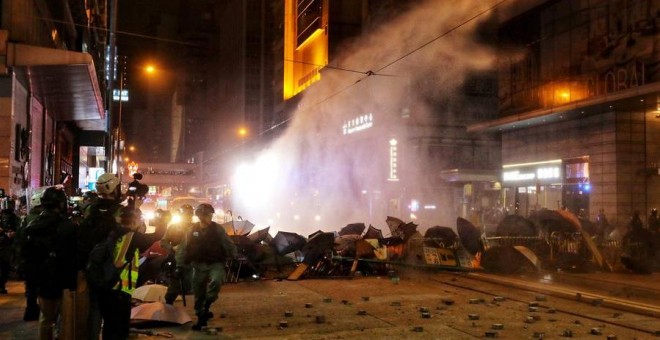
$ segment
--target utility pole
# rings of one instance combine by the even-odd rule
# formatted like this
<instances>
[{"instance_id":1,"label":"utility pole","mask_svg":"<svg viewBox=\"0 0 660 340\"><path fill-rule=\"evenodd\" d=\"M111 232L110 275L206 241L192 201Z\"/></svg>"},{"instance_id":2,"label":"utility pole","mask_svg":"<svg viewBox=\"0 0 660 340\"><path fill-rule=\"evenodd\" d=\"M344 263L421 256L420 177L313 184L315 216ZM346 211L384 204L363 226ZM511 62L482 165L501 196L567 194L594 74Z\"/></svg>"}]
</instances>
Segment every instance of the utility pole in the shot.
<instances>
[{"instance_id":1,"label":"utility pole","mask_svg":"<svg viewBox=\"0 0 660 340\"><path fill-rule=\"evenodd\" d=\"M114 135L114 128L113 123L114 119L113 104L113 95L116 71L116 34L115 36L117 18L118 0L111 0L109 32L108 39L109 37L108 49L106 52L108 66L107 64L106 71L108 72L106 81L108 86L107 93L106 92L108 114L106 118L107 120L107 130L110 135L112 143L110 153L111 157L109 159L111 160L106 171L111 172L112 170L112 164L118 164L117 156L119 147L119 139L112 138Z\"/></svg>"}]
</instances>

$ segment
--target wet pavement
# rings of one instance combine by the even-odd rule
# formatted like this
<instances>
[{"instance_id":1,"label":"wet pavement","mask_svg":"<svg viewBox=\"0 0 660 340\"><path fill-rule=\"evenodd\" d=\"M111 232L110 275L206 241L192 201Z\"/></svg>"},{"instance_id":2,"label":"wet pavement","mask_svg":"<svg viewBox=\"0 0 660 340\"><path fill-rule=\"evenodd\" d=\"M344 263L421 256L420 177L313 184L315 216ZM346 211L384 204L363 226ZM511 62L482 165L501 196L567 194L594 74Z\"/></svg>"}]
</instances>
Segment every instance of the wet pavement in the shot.
<instances>
[{"instance_id":1,"label":"wet pavement","mask_svg":"<svg viewBox=\"0 0 660 340\"><path fill-rule=\"evenodd\" d=\"M463 339L492 337L515 339L530 338L560 338L570 332L573 338L596 339L614 335L621 339L647 339L654 335L627 328L625 322L642 324L649 329L660 329L660 319L613 311L602 307L583 304L549 297L540 303L539 310L530 307L538 294L485 283L476 283L466 277L449 273L402 271L394 280L387 276L363 276L350 279L306 279L297 281L277 280L263 280L223 285L220 298L212 307L215 317L208 326L220 328L216 335L191 330L191 324L147 328L154 332L171 332L175 339L344 339L351 338L398 339ZM0 339L35 339L37 334L37 322L22 322L24 300L22 282L9 282L9 294L0 296L0 306L3 316L0 320ZM188 297L188 313L193 316L192 297ZM140 339L163 339L158 336L136 335Z\"/></svg>"}]
</instances>

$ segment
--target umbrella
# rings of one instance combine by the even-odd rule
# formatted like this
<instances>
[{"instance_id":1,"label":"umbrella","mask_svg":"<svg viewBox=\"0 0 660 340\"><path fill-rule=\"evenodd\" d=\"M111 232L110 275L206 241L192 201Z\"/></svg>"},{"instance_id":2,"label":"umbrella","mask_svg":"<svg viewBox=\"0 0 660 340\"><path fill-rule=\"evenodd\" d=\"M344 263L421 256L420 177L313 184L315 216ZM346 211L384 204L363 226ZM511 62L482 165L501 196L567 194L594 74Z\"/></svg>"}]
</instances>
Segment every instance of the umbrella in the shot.
<instances>
[{"instance_id":1,"label":"umbrella","mask_svg":"<svg viewBox=\"0 0 660 340\"><path fill-rule=\"evenodd\" d=\"M266 228L262 229L248 235L247 238L251 240L253 243L257 244L261 242L268 242L270 237L271 240L272 238L269 233L269 227Z\"/></svg>"},{"instance_id":2,"label":"umbrella","mask_svg":"<svg viewBox=\"0 0 660 340\"><path fill-rule=\"evenodd\" d=\"M325 232L321 230L318 230L313 233L308 235L308 239L310 239L319 234L321 234Z\"/></svg>"},{"instance_id":3,"label":"umbrella","mask_svg":"<svg viewBox=\"0 0 660 340\"><path fill-rule=\"evenodd\" d=\"M193 321L187 313L184 307L165 304L161 302L152 302L141 304L131 309L131 320L152 321L157 321L180 324L184 324Z\"/></svg>"},{"instance_id":4,"label":"umbrella","mask_svg":"<svg viewBox=\"0 0 660 340\"><path fill-rule=\"evenodd\" d=\"M383 238L383 234L381 230L376 228L371 225L369 225L369 227L367 231L363 236L363 239L381 239Z\"/></svg>"},{"instance_id":5,"label":"umbrella","mask_svg":"<svg viewBox=\"0 0 660 340\"><path fill-rule=\"evenodd\" d=\"M539 235L537 229L533 222L519 215L507 215L501 220L496 229L495 236L528 236L530 237Z\"/></svg>"},{"instance_id":6,"label":"umbrella","mask_svg":"<svg viewBox=\"0 0 660 340\"><path fill-rule=\"evenodd\" d=\"M479 252L483 252L484 248L481 238L481 234L479 230L469 221L463 218L459 217L457 219L457 228L458 234L460 238L461 243L465 249L473 255L477 254Z\"/></svg>"},{"instance_id":7,"label":"umbrella","mask_svg":"<svg viewBox=\"0 0 660 340\"><path fill-rule=\"evenodd\" d=\"M549 234L556 231L559 232L574 232L579 230L580 226L579 220L570 212L562 210L554 210L542 209L535 212L530 216L532 220L536 220L541 227Z\"/></svg>"},{"instance_id":8,"label":"umbrella","mask_svg":"<svg viewBox=\"0 0 660 340\"><path fill-rule=\"evenodd\" d=\"M571 211L559 209L561 210L555 210L557 213L571 223L575 228L575 230L581 230L582 226L582 224L575 214L574 215Z\"/></svg>"},{"instance_id":9,"label":"umbrella","mask_svg":"<svg viewBox=\"0 0 660 340\"><path fill-rule=\"evenodd\" d=\"M153 302L164 301L164 297L167 291L167 286L162 285L158 284L150 284L141 286L135 289L132 294L132 298L145 302Z\"/></svg>"},{"instance_id":10,"label":"umbrella","mask_svg":"<svg viewBox=\"0 0 660 340\"><path fill-rule=\"evenodd\" d=\"M356 241L355 245L356 249L356 258L374 258L375 256L375 252L374 252L376 248L373 244L363 239L361 239Z\"/></svg>"},{"instance_id":11,"label":"umbrella","mask_svg":"<svg viewBox=\"0 0 660 340\"><path fill-rule=\"evenodd\" d=\"M295 233L289 232L278 231L270 244L274 247L279 255L284 255L303 248L307 241L303 236Z\"/></svg>"},{"instance_id":12,"label":"umbrella","mask_svg":"<svg viewBox=\"0 0 660 340\"><path fill-rule=\"evenodd\" d=\"M388 226L392 235L395 235L395 232L398 230L399 226L406 224L401 220L395 217L389 216L387 216L386 221L386 223Z\"/></svg>"},{"instance_id":13,"label":"umbrella","mask_svg":"<svg viewBox=\"0 0 660 340\"><path fill-rule=\"evenodd\" d=\"M338 233L340 236L351 235L361 235L362 233L366 228L365 224L363 223L351 223L342 228Z\"/></svg>"},{"instance_id":14,"label":"umbrella","mask_svg":"<svg viewBox=\"0 0 660 340\"><path fill-rule=\"evenodd\" d=\"M334 249L342 256L348 257L352 257L355 255L356 245L357 240L361 239L360 235L346 235L337 237L334 241L335 245Z\"/></svg>"},{"instance_id":15,"label":"umbrella","mask_svg":"<svg viewBox=\"0 0 660 340\"><path fill-rule=\"evenodd\" d=\"M335 234L331 232L312 233L314 236L310 238L304 246L301 251L304 257L303 262L309 265L312 265L316 263L324 252L333 249L335 242Z\"/></svg>"},{"instance_id":16,"label":"umbrella","mask_svg":"<svg viewBox=\"0 0 660 340\"><path fill-rule=\"evenodd\" d=\"M535 271L539 269L540 265L540 262L535 254L530 250L523 246L496 246L490 248L484 252L481 261L481 265L486 271L505 274L511 274L531 270Z\"/></svg>"},{"instance_id":17,"label":"umbrella","mask_svg":"<svg viewBox=\"0 0 660 340\"><path fill-rule=\"evenodd\" d=\"M446 243L446 244L450 245L457 241L458 241L458 237L452 228L447 227L443 227L436 225L426 230L424 234L424 238L428 238L435 239L440 242Z\"/></svg>"},{"instance_id":18,"label":"umbrella","mask_svg":"<svg viewBox=\"0 0 660 340\"><path fill-rule=\"evenodd\" d=\"M413 235L417 232L417 227L418 225L412 222L408 222L410 223L403 224L398 227L395 232L395 235L399 235L400 236L405 240L407 240Z\"/></svg>"},{"instance_id":19,"label":"umbrella","mask_svg":"<svg viewBox=\"0 0 660 340\"><path fill-rule=\"evenodd\" d=\"M237 220L233 220L220 224L224 228L228 235L245 235L249 234L255 225L248 220L244 220L239 216Z\"/></svg>"}]
</instances>

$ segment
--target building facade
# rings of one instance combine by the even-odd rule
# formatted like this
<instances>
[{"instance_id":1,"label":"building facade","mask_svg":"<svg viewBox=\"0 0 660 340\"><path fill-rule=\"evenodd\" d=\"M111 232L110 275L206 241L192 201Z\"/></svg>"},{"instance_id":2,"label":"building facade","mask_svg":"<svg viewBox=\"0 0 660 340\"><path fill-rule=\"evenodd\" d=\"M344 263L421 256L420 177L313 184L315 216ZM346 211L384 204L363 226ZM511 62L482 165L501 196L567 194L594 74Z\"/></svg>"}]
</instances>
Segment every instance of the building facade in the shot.
<instances>
[{"instance_id":1,"label":"building facade","mask_svg":"<svg viewBox=\"0 0 660 340\"><path fill-rule=\"evenodd\" d=\"M535 209L564 207L578 214L583 212L593 220L602 208L611 222L625 225L635 210L645 216L650 209L659 205L658 173L660 113L660 64L660 3L653 1L630 1L608 0L572 1L549 1L521 2L514 12L500 13L499 66L499 118L471 125L468 130L475 133L496 132L502 135L502 182L506 204L526 215Z\"/></svg>"},{"instance_id":2,"label":"building facade","mask_svg":"<svg viewBox=\"0 0 660 340\"><path fill-rule=\"evenodd\" d=\"M107 10L104 3L90 3L83 1L44 2L3 1L0 8L2 20L0 24L0 52L3 62L0 66L0 157L0 185L9 195L18 197L30 194L31 189L47 185L64 184L69 194L86 185L88 181L93 180L93 168L105 167L106 125L103 91L105 87L105 52L107 44Z\"/></svg>"}]
</instances>

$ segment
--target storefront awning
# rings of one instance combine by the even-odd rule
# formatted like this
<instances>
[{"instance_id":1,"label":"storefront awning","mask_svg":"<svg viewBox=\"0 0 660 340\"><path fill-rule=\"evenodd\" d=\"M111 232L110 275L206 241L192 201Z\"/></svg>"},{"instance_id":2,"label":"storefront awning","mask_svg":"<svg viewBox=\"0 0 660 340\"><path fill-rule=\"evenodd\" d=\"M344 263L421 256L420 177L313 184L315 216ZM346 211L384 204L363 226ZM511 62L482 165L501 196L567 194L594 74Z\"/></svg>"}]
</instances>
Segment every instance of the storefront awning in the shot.
<instances>
[{"instance_id":1,"label":"storefront awning","mask_svg":"<svg viewBox=\"0 0 660 340\"><path fill-rule=\"evenodd\" d=\"M25 82L32 95L40 101L47 110L51 111L57 121L74 121L78 127L84 130L106 130L106 125L104 108L93 60L90 54L21 44L9 43L7 47L7 66L12 68L21 81Z\"/></svg>"},{"instance_id":2,"label":"storefront awning","mask_svg":"<svg viewBox=\"0 0 660 340\"><path fill-rule=\"evenodd\" d=\"M585 115L590 115L605 111L625 109L642 109L646 107L650 110L656 110L658 93L660 92L660 83L653 83L636 87L610 94L595 97L560 106L529 111L521 113L509 115L493 120L476 123L468 126L466 130L470 133L496 132L531 127L563 120L579 118Z\"/></svg>"},{"instance_id":3,"label":"storefront awning","mask_svg":"<svg viewBox=\"0 0 660 340\"><path fill-rule=\"evenodd\" d=\"M441 171L440 176L442 179L448 182L494 182L499 181L499 176L498 171L494 170L463 169L453 169L449 170L445 170Z\"/></svg>"}]
</instances>

